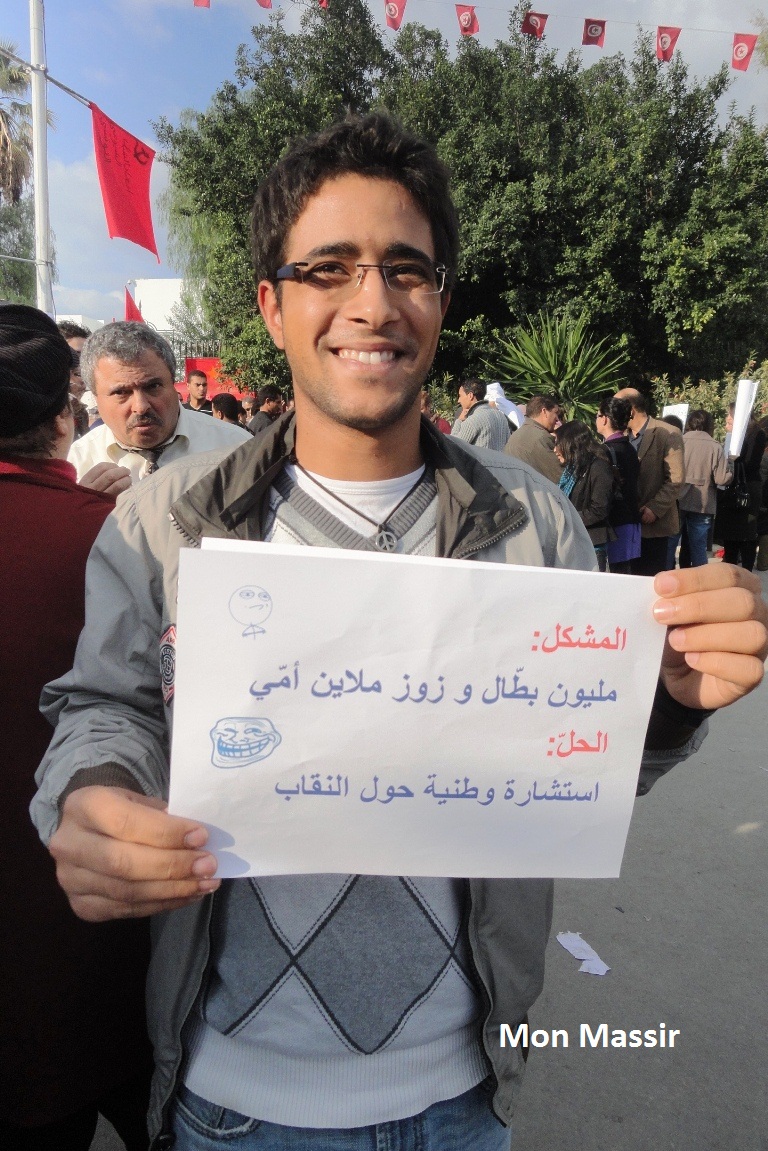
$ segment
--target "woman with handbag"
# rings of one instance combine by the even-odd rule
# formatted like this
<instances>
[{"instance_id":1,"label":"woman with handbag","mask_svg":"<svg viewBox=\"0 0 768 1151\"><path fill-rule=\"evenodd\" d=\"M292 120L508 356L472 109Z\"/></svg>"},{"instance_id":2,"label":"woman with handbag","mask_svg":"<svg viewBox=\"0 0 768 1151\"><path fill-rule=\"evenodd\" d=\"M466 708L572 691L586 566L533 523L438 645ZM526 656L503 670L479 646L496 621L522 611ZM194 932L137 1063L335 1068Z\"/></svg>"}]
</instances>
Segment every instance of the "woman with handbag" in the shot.
<instances>
[{"instance_id":1,"label":"woman with handbag","mask_svg":"<svg viewBox=\"0 0 768 1151\"><path fill-rule=\"evenodd\" d=\"M632 412L631 401L613 396L602 399L595 420L595 424L611 463L614 475L613 497L609 513L609 522L614 538L607 541L607 556L609 569L612 574L631 574L631 562L641 555L641 524L637 488L639 473L639 463L637 453L628 440L626 432Z\"/></svg>"},{"instance_id":2,"label":"woman with handbag","mask_svg":"<svg viewBox=\"0 0 768 1151\"><path fill-rule=\"evenodd\" d=\"M766 434L754 420L750 418L740 455L733 460L734 475L728 487L718 491L714 538L724 546L723 560L751 571L754 566L757 549L757 524L761 501L760 465L766 445ZM725 429L732 432L735 403L730 403Z\"/></svg>"},{"instance_id":3,"label":"woman with handbag","mask_svg":"<svg viewBox=\"0 0 768 1151\"><path fill-rule=\"evenodd\" d=\"M608 525L614 485L614 473L604 448L599 444L588 426L582 422L574 420L561 425L555 431L555 454L563 465L563 472L558 484L579 513L594 546L599 570L607 571L607 542L616 536Z\"/></svg>"}]
</instances>

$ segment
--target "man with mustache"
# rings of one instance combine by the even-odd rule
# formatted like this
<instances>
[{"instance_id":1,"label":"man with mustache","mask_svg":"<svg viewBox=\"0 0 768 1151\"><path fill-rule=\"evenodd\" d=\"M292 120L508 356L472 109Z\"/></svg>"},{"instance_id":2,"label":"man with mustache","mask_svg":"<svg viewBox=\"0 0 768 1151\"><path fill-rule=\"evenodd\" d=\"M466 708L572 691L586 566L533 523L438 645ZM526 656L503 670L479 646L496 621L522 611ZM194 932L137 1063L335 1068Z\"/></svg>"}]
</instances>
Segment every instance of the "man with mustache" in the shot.
<instances>
[{"instance_id":1,"label":"man with mustache","mask_svg":"<svg viewBox=\"0 0 768 1151\"><path fill-rule=\"evenodd\" d=\"M103 425L94 429L73 445L69 458L76 468L78 480L97 464L103 465L101 476L91 487L103 481L103 491L121 476L135 482L166 464L183 456L221 448L232 449L251 438L244 429L206 417L181 405L174 383L176 365L173 350L166 340L144 324L136 322L115 322L101 328L85 342L81 355L80 370L87 387L95 394Z\"/></svg>"}]
</instances>

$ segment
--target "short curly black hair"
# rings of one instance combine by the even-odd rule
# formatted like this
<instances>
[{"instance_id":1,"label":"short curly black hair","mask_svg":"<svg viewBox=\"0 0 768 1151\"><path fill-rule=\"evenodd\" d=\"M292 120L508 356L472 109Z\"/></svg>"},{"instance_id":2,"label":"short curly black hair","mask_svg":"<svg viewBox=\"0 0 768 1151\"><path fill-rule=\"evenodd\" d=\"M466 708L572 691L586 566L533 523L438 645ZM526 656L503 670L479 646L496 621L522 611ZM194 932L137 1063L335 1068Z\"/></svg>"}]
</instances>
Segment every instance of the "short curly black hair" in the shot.
<instances>
[{"instance_id":1,"label":"short curly black hair","mask_svg":"<svg viewBox=\"0 0 768 1151\"><path fill-rule=\"evenodd\" d=\"M277 270L285 261L285 247L288 233L301 214L308 200L326 180L349 174L394 181L405 188L430 222L436 260L449 268L446 280L449 290L454 283L459 246L458 219L450 192L448 170L431 145L405 130L397 121L383 111L362 115L350 115L314 135L295 140L257 190L251 217L251 252L256 281L273 280Z\"/></svg>"}]
</instances>

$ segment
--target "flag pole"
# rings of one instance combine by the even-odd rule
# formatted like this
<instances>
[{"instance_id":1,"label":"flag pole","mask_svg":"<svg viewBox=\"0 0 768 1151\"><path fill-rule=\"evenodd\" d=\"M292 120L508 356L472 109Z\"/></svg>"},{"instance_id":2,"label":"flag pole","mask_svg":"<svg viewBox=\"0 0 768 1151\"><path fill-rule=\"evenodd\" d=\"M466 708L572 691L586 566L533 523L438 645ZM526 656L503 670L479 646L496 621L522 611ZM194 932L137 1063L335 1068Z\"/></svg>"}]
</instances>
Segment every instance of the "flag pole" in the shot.
<instances>
[{"instance_id":1,"label":"flag pole","mask_svg":"<svg viewBox=\"0 0 768 1151\"><path fill-rule=\"evenodd\" d=\"M34 209L35 223L36 298L38 307L53 317L54 313L48 186L47 143L47 108L46 71L43 0L29 0L33 154Z\"/></svg>"}]
</instances>

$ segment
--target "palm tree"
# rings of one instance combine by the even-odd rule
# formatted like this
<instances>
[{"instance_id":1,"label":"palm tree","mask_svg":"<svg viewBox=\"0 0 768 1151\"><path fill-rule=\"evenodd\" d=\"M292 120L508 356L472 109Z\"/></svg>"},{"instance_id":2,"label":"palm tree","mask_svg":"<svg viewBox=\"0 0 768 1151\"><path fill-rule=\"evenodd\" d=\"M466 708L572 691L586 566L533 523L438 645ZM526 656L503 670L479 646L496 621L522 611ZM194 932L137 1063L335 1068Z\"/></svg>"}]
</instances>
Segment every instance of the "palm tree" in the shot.
<instances>
[{"instance_id":1,"label":"palm tree","mask_svg":"<svg viewBox=\"0 0 768 1151\"><path fill-rule=\"evenodd\" d=\"M589 420L596 410L601 397L607 392L615 391L625 383L624 371L628 363L627 356L608 339L596 339L590 335L586 313L575 317L555 316L540 311L537 316L528 318L527 324L518 326L509 341L499 340L494 360L485 362L493 377L511 386L517 400L525 400L536 394L554 394L564 408L566 419Z\"/></svg>"},{"instance_id":2,"label":"palm tree","mask_svg":"<svg viewBox=\"0 0 768 1151\"><path fill-rule=\"evenodd\" d=\"M15 44L0 40L0 199L12 204L18 203L26 184L30 181L32 168L32 148L31 105L23 99L29 87L29 78L25 68L7 57L3 52L16 54Z\"/></svg>"}]
</instances>

